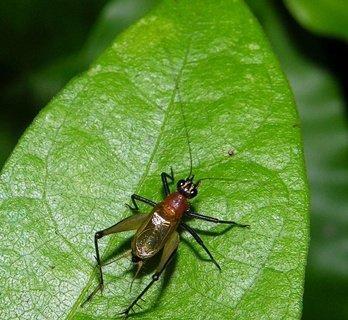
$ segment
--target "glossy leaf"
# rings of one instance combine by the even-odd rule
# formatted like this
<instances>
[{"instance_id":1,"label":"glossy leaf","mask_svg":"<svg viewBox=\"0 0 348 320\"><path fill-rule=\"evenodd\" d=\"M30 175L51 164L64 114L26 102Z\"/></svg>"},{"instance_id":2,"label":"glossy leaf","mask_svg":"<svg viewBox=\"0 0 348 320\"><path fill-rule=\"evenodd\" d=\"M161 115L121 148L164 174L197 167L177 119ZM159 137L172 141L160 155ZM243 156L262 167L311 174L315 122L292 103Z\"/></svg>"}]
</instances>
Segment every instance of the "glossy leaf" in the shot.
<instances>
[{"instance_id":1,"label":"glossy leaf","mask_svg":"<svg viewBox=\"0 0 348 320\"><path fill-rule=\"evenodd\" d=\"M284 23L286 19L271 1L248 1L256 13L272 43L292 86L301 117L303 126L306 161L309 177L312 203L311 212L311 241L309 259L307 268L304 301L304 320L312 320L325 319L338 320L348 318L348 312L346 306L348 287L347 253L346 246L347 241L346 232L348 225L347 215L348 205L347 193L348 187L348 164L347 160L348 148L348 129L344 104L344 97L337 80L327 67L318 64L305 54L308 50L303 50L306 45L312 48L318 48L318 40L306 34L306 41L299 43L292 35L292 29Z\"/></svg>"},{"instance_id":2,"label":"glossy leaf","mask_svg":"<svg viewBox=\"0 0 348 320\"><path fill-rule=\"evenodd\" d=\"M330 36L338 37L348 41L348 3L344 0L318 0L314 1L308 0L284 0L284 2L295 18L306 28L316 33Z\"/></svg>"},{"instance_id":3,"label":"glossy leaf","mask_svg":"<svg viewBox=\"0 0 348 320\"><path fill-rule=\"evenodd\" d=\"M193 168L197 177L219 177L221 180L207 180L202 183L199 196L193 203L196 210L219 217L252 224L249 230L235 228L229 229L196 221L189 222L200 231L204 240L222 266L221 274L188 235L183 234L177 257L168 269L160 283L148 293L136 317L143 319L292 319L300 317L304 270L308 237L307 194L297 113L286 81L256 21L242 2L165 1L154 11L120 36L116 41L94 64L88 72L70 83L41 113L24 135L1 174L0 195L2 281L0 285L2 318L13 317L43 319L89 319L112 318L125 307L146 284L154 264L135 282L131 294L128 289L132 277L130 261L125 258L105 267L106 285L104 292L81 309L81 304L97 283L93 244L93 232L106 227L131 214L124 205L134 192L158 201L162 198L159 174L173 166L177 178L186 176L190 166L183 116L187 124L193 156ZM106 261L129 247L129 233L102 239L102 250Z\"/></svg>"}]
</instances>

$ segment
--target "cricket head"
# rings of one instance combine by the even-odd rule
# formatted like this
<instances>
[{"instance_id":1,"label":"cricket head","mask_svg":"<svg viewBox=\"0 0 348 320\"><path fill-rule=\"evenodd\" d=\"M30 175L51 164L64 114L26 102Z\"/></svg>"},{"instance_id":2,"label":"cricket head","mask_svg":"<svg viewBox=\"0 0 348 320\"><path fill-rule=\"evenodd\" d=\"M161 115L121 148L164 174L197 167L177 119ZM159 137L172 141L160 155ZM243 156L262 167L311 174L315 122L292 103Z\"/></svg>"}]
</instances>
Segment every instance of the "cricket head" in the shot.
<instances>
[{"instance_id":1,"label":"cricket head","mask_svg":"<svg viewBox=\"0 0 348 320\"><path fill-rule=\"evenodd\" d=\"M193 178L194 180L194 175L190 176L188 178L179 180L177 184L177 191L184 196L189 199L191 199L195 197L198 193L198 189L200 181L200 180L196 183L194 183Z\"/></svg>"}]
</instances>

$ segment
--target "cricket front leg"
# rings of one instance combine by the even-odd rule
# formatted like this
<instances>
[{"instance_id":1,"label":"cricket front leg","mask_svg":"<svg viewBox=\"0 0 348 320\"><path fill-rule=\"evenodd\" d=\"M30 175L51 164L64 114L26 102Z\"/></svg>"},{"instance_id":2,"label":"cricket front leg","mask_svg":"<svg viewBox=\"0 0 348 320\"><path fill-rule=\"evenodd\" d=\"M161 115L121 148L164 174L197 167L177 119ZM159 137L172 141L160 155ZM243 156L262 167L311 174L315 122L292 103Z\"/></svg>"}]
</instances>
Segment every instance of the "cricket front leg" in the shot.
<instances>
[{"instance_id":1,"label":"cricket front leg","mask_svg":"<svg viewBox=\"0 0 348 320\"><path fill-rule=\"evenodd\" d=\"M165 195L166 196L168 196L170 193L169 183L175 182L174 181L174 173L172 167L171 168L171 173L169 174L165 172L162 172L161 175L162 184L164 189ZM171 181L168 181L169 180Z\"/></svg>"},{"instance_id":2,"label":"cricket front leg","mask_svg":"<svg viewBox=\"0 0 348 320\"><path fill-rule=\"evenodd\" d=\"M132 194L131 197L131 199L133 206L126 204L126 205L130 210L135 211L139 211L139 207L137 203L137 201L142 202L149 205L153 207L156 205L156 202L153 201L142 196L136 194Z\"/></svg>"}]
</instances>

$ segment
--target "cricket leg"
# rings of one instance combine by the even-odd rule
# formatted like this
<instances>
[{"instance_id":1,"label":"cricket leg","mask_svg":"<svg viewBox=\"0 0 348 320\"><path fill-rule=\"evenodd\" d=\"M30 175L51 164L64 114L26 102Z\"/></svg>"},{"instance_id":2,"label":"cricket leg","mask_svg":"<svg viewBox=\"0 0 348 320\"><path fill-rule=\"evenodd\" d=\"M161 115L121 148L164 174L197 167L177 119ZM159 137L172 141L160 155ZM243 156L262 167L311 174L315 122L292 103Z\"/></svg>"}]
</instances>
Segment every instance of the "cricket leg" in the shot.
<instances>
[{"instance_id":1,"label":"cricket leg","mask_svg":"<svg viewBox=\"0 0 348 320\"><path fill-rule=\"evenodd\" d=\"M100 255L99 251L98 240L105 236L121 232L138 229L146 220L150 216L148 215L138 214L140 215L135 215L124 219L116 224L110 227L100 231L96 232L94 238L96 257L97 263L99 270L99 284L94 290L81 305L82 306L87 302L92 299L95 294L100 290L103 291L104 282L101 262Z\"/></svg>"},{"instance_id":2,"label":"cricket leg","mask_svg":"<svg viewBox=\"0 0 348 320\"><path fill-rule=\"evenodd\" d=\"M228 220L221 220L217 218L204 215L194 212L190 212L190 211L185 214L189 217L196 218L202 220L212 222L214 223L227 224L239 227L250 227L250 225L246 224L240 224L236 222Z\"/></svg>"},{"instance_id":3,"label":"cricket leg","mask_svg":"<svg viewBox=\"0 0 348 320\"><path fill-rule=\"evenodd\" d=\"M158 281L161 275L171 260L174 255L179 243L179 236L178 232L174 231L164 246L160 262L156 269L156 272L154 273L150 282L136 298L124 311L120 313L126 317L128 317L130 311L133 311L133 307L136 305L139 306L138 301L143 298L142 297L150 288L156 281Z\"/></svg>"},{"instance_id":4,"label":"cricket leg","mask_svg":"<svg viewBox=\"0 0 348 320\"><path fill-rule=\"evenodd\" d=\"M205 245L203 241L197 233L196 231L186 224L182 222L179 224L187 231L190 233L200 246L204 249L218 269L221 271L221 267L220 266L215 259L208 249Z\"/></svg>"},{"instance_id":5,"label":"cricket leg","mask_svg":"<svg viewBox=\"0 0 348 320\"><path fill-rule=\"evenodd\" d=\"M136 201L139 201L147 204L153 207L156 205L156 202L153 201L142 196L136 194L132 194L131 197L131 199L133 206L126 204L127 207L133 211L138 211L139 209L138 205Z\"/></svg>"},{"instance_id":6,"label":"cricket leg","mask_svg":"<svg viewBox=\"0 0 348 320\"><path fill-rule=\"evenodd\" d=\"M164 190L166 196L170 194L169 182L170 183L174 182L174 175L172 167L170 168L172 173L168 174L166 172L162 172L161 175L162 183ZM170 182L168 180L169 178Z\"/></svg>"}]
</instances>

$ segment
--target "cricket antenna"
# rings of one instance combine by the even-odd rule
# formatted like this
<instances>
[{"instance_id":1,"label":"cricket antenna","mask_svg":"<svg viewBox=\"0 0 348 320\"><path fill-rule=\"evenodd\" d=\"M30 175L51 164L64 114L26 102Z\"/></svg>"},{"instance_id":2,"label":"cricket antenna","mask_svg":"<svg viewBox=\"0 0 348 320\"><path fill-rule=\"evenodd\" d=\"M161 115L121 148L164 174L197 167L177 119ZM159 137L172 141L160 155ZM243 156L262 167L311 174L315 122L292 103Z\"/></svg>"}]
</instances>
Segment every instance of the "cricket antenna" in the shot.
<instances>
[{"instance_id":1,"label":"cricket antenna","mask_svg":"<svg viewBox=\"0 0 348 320\"><path fill-rule=\"evenodd\" d=\"M188 129L185 117L183 108L182 101L179 89L178 84L176 86L178 98L179 98L179 104L183 121L184 126L185 130L185 134L187 142L189 152L190 164L190 169L189 174L187 179L189 179L192 175L192 169L193 165L192 156L192 151L190 142L189 137Z\"/></svg>"},{"instance_id":2,"label":"cricket antenna","mask_svg":"<svg viewBox=\"0 0 348 320\"><path fill-rule=\"evenodd\" d=\"M201 181L207 180L222 181L231 182L232 180L232 182L236 180L232 179L225 178L215 177L203 177L205 178L200 178L197 182L196 184L200 184Z\"/></svg>"},{"instance_id":3,"label":"cricket antenna","mask_svg":"<svg viewBox=\"0 0 348 320\"><path fill-rule=\"evenodd\" d=\"M217 178L211 177L206 177L199 179L199 183L200 181L209 180L217 180Z\"/></svg>"}]
</instances>

